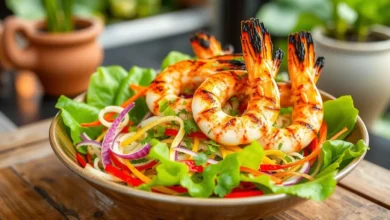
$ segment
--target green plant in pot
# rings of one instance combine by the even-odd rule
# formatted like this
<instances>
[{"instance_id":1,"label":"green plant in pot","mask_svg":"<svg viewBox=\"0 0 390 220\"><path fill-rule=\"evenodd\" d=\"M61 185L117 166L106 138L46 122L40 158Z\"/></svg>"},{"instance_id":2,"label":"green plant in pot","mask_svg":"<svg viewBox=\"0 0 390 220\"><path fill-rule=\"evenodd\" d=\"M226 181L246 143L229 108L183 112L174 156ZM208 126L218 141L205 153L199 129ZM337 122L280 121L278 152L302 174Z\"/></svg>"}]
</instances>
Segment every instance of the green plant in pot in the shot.
<instances>
[{"instance_id":1,"label":"green plant in pot","mask_svg":"<svg viewBox=\"0 0 390 220\"><path fill-rule=\"evenodd\" d=\"M36 73L40 80L46 93L50 95L55 95L66 94L73 96L85 91L88 85L90 75L95 71L97 66L101 63L103 56L103 51L97 40L98 35L102 32L103 25L100 19L92 18L83 18L74 16L74 0L44 0L37 4L30 4L36 7L42 7L45 12L45 20L27 20L17 17L7 17L4 23L3 43L5 55L16 68L33 70ZM22 34L28 43L27 47L21 47L16 38L17 33ZM7 3L11 9L18 9L18 7L13 7L16 1L9 0ZM31 14L30 18L38 15ZM21 11L13 10L17 14Z\"/></svg>"},{"instance_id":2,"label":"green plant in pot","mask_svg":"<svg viewBox=\"0 0 390 220\"><path fill-rule=\"evenodd\" d=\"M390 25L390 0L367 1L363 0L275 0L263 6L258 12L257 16L269 27L271 32L281 37L285 36L289 33L300 30L312 31L317 54L326 58L321 78L318 83L319 88L337 96L348 94L352 95L363 119L370 130L390 100L390 28L385 25Z\"/></svg>"}]
</instances>

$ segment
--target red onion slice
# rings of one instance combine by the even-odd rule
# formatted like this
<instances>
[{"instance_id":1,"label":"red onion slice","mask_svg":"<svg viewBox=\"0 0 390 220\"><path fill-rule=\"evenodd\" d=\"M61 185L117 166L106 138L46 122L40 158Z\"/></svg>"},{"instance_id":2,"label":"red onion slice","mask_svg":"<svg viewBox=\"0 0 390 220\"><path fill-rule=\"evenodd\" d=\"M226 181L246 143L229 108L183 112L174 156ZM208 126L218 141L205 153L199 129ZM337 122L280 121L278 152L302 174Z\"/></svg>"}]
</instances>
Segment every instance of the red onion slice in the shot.
<instances>
[{"instance_id":1,"label":"red onion slice","mask_svg":"<svg viewBox=\"0 0 390 220\"><path fill-rule=\"evenodd\" d=\"M175 151L181 152L189 155L194 157L197 156L198 156L198 154L190 150L184 148L178 147L174 148ZM208 163L212 164L216 164L219 162L217 161L212 159L208 159L207 162Z\"/></svg>"},{"instance_id":2,"label":"red onion slice","mask_svg":"<svg viewBox=\"0 0 390 220\"><path fill-rule=\"evenodd\" d=\"M285 181L283 182L283 186L289 186L297 184L302 178L302 176L294 176L292 177L291 177ZM309 162L305 162L301 168L298 172L301 173L308 174L310 170L310 164Z\"/></svg>"},{"instance_id":3,"label":"red onion slice","mask_svg":"<svg viewBox=\"0 0 390 220\"><path fill-rule=\"evenodd\" d=\"M117 156L120 158L124 159L128 159L133 160L140 159L145 157L149 154L151 147L152 146L148 143L141 148L135 151L128 153L130 154L125 154L117 152L114 150L113 145L110 150ZM114 141L116 142L114 143L119 145L121 143L118 141Z\"/></svg>"},{"instance_id":4,"label":"red onion slice","mask_svg":"<svg viewBox=\"0 0 390 220\"><path fill-rule=\"evenodd\" d=\"M100 148L102 147L102 144L100 142L93 140L86 140L81 142L80 141L77 145L76 143L76 147L77 149L82 146L92 146Z\"/></svg>"},{"instance_id":5,"label":"red onion slice","mask_svg":"<svg viewBox=\"0 0 390 220\"><path fill-rule=\"evenodd\" d=\"M84 132L82 134L81 132L80 138L83 140L81 141L93 140Z\"/></svg>"},{"instance_id":6,"label":"red onion slice","mask_svg":"<svg viewBox=\"0 0 390 220\"><path fill-rule=\"evenodd\" d=\"M132 103L126 107L116 118L112 124L109 128L104 138L102 145L102 153L101 151L102 158L102 163L105 168L107 164L111 164L110 156L110 152L115 140L121 129L118 129L123 119L127 114L135 105L136 104Z\"/></svg>"}]
</instances>

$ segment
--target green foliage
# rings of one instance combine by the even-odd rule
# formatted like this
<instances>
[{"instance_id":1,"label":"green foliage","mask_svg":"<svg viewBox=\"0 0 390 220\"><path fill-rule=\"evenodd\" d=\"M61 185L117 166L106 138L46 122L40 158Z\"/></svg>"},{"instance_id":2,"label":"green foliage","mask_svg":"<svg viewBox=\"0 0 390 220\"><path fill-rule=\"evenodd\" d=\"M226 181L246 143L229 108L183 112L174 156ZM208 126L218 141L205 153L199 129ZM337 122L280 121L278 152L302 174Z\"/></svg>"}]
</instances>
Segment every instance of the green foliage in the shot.
<instances>
[{"instance_id":1,"label":"green foliage","mask_svg":"<svg viewBox=\"0 0 390 220\"><path fill-rule=\"evenodd\" d=\"M165 69L167 67L180 61L194 59L191 56L177 51L171 51L163 60L161 66L161 71Z\"/></svg>"},{"instance_id":2,"label":"green foliage","mask_svg":"<svg viewBox=\"0 0 390 220\"><path fill-rule=\"evenodd\" d=\"M386 0L366 1L368 0L275 0L264 5L257 13L257 17L264 22L272 34L279 36L286 36L292 32L304 30L310 30L316 26L321 26L325 27L328 35L340 40L345 40L347 33L354 33L359 41L365 41L369 33L369 27L374 24L379 24L390 25L390 1Z\"/></svg>"},{"instance_id":3,"label":"green foliage","mask_svg":"<svg viewBox=\"0 0 390 220\"><path fill-rule=\"evenodd\" d=\"M93 121L97 119L99 113L99 109L90 105L83 103L75 101L64 96L62 96L57 100L56 108L61 110L61 116L65 125L70 129L70 133L74 144L81 142L80 134L84 132L91 138L96 138L100 133L102 129L102 126L96 127L81 127L80 123Z\"/></svg>"},{"instance_id":4,"label":"green foliage","mask_svg":"<svg viewBox=\"0 0 390 220\"><path fill-rule=\"evenodd\" d=\"M342 96L334 100L329 100L324 103L324 120L327 124L328 128L327 138L333 137L336 133L340 131L345 127L349 130L341 135L338 139L342 140L352 131L356 123L359 111L354 107L352 97L350 96Z\"/></svg>"}]
</instances>

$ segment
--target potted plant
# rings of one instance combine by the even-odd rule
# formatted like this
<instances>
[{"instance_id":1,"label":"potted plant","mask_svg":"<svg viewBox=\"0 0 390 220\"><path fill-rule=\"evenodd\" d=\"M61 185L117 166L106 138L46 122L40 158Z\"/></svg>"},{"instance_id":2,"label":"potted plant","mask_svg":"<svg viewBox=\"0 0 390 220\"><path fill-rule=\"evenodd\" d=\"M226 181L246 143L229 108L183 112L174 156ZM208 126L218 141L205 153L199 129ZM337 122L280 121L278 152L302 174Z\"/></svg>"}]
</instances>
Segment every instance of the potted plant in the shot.
<instances>
[{"instance_id":1,"label":"potted plant","mask_svg":"<svg viewBox=\"0 0 390 220\"><path fill-rule=\"evenodd\" d=\"M101 62L103 57L103 52L101 47L97 41L97 37L101 32L103 27L102 22L98 19L92 18L88 19L73 16L74 0L43 0L42 3L46 16L46 20L36 21L31 21L16 17L8 17L4 23L3 43L5 55L8 59L16 68L33 70L36 73L40 80L46 93L50 95L56 95L65 94L70 96L79 94L87 88L90 76ZM27 42L27 46L22 48L16 38L16 33L21 33Z\"/></svg>"},{"instance_id":2,"label":"potted plant","mask_svg":"<svg viewBox=\"0 0 390 220\"><path fill-rule=\"evenodd\" d=\"M382 25L390 25L390 1L386 0L371 1L359 0L317 0L313 1L303 0L288 1L284 0L272 2L260 9L257 16L263 20L270 29L280 35L299 30L312 30L317 55L325 57L325 65L318 83L320 88L336 96L348 94L352 95L356 106L360 110L360 114L367 126L371 129L378 118L389 103L390 99L390 28ZM280 21L282 28L271 29Z\"/></svg>"}]
</instances>

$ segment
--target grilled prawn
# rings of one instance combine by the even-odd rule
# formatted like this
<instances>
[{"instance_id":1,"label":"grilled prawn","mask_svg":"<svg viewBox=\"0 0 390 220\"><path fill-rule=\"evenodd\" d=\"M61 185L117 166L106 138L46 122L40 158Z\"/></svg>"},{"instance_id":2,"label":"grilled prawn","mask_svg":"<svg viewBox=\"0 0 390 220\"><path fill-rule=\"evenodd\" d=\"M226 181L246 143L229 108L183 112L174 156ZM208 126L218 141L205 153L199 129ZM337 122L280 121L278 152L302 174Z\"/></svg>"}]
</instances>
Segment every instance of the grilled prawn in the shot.
<instances>
[{"instance_id":1,"label":"grilled prawn","mask_svg":"<svg viewBox=\"0 0 390 220\"><path fill-rule=\"evenodd\" d=\"M323 120L323 104L321 96L315 84L319 76L320 71L324 64L324 57L319 57L315 62L315 55L313 41L310 33L306 32L300 32L289 36L288 55L288 66L291 83L291 87L292 95L291 99L293 104L292 124L284 128L272 128L270 135L259 138L265 149L279 149L285 152L296 152L307 146L316 136L319 130Z\"/></svg>"},{"instance_id":2,"label":"grilled prawn","mask_svg":"<svg viewBox=\"0 0 390 220\"><path fill-rule=\"evenodd\" d=\"M279 92L274 78L279 68L282 57L281 49L277 51L275 59L272 58L272 45L269 33L258 19L253 19L242 22L242 36L241 40L244 58L248 73L248 80L235 71L227 71L210 76L204 81L196 91L193 98L192 107L193 116L198 126L209 138L214 140L219 143L226 145L234 145L247 144L267 134L269 129L275 121L280 109L279 102ZM227 100L239 91L246 91L249 98L248 106L245 112L240 116L232 116L225 113L221 108Z\"/></svg>"}]
</instances>

